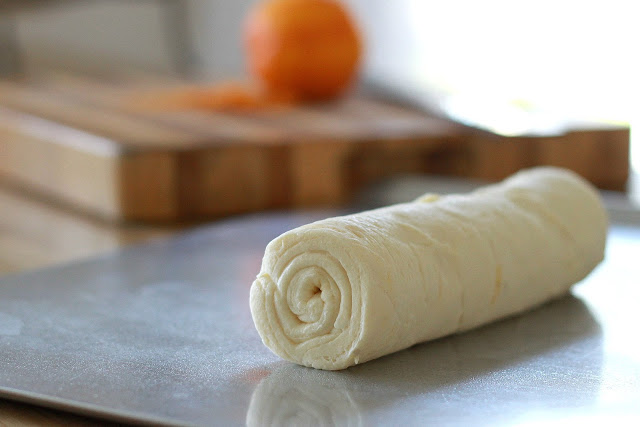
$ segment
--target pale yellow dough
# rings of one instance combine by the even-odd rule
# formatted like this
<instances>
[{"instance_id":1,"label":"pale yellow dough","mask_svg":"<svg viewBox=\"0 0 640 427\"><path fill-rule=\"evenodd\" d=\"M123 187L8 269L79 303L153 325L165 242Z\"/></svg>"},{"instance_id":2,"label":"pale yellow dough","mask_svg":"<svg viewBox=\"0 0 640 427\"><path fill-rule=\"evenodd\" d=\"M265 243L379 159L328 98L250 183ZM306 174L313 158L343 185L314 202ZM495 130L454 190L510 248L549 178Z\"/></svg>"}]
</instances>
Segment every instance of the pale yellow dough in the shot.
<instances>
[{"instance_id":1,"label":"pale yellow dough","mask_svg":"<svg viewBox=\"0 0 640 427\"><path fill-rule=\"evenodd\" d=\"M599 196L592 186L574 173L561 169L546 167L523 171L498 184L485 187L466 195L428 196L415 201L351 215L323 220L291 230L276 238L267 246L260 273L251 288L250 305L255 325L265 345L282 358L319 369L336 370L371 360L425 341L472 328L528 309L566 293L572 285L585 277L603 258L607 229L607 215Z\"/></svg>"}]
</instances>

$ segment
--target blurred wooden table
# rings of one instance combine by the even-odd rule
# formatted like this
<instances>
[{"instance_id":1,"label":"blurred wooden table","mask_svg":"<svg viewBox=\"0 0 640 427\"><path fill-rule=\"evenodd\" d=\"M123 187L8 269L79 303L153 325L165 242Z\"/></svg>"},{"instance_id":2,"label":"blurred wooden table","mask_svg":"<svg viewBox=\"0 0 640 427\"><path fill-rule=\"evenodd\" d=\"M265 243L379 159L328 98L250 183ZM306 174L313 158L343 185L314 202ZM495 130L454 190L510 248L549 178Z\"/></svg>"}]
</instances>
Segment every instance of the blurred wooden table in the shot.
<instances>
[{"instance_id":1,"label":"blurred wooden table","mask_svg":"<svg viewBox=\"0 0 640 427\"><path fill-rule=\"evenodd\" d=\"M170 235L183 228L129 224L119 225L102 221L40 199L17 188L0 182L0 276L72 261L113 250L126 245L140 243L152 239ZM102 424L106 423L96 420L38 407L0 399L0 427L45 425L50 426L78 426Z\"/></svg>"}]
</instances>

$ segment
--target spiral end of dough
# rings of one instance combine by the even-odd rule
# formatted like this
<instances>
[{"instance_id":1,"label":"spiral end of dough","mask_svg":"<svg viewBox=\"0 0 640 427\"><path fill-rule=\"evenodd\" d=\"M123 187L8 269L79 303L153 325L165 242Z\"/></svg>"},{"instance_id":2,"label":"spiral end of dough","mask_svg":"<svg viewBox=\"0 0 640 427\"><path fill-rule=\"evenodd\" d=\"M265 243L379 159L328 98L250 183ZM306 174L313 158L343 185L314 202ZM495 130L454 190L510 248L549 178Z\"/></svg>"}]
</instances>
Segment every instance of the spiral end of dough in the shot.
<instances>
[{"instance_id":1,"label":"spiral end of dough","mask_svg":"<svg viewBox=\"0 0 640 427\"><path fill-rule=\"evenodd\" d=\"M267 248L261 271L252 285L250 295L250 306L255 325L265 345L280 357L305 366L328 370L342 369L359 362L356 347L359 335L360 322L352 319L359 314L359 309L353 309L352 298L359 295L359 288L353 286L344 267L338 259L326 250L313 249L314 237L307 235L304 240L292 245L283 245L282 240L291 237L286 234L272 241ZM284 247L290 248L283 253L279 251Z\"/></svg>"}]
</instances>

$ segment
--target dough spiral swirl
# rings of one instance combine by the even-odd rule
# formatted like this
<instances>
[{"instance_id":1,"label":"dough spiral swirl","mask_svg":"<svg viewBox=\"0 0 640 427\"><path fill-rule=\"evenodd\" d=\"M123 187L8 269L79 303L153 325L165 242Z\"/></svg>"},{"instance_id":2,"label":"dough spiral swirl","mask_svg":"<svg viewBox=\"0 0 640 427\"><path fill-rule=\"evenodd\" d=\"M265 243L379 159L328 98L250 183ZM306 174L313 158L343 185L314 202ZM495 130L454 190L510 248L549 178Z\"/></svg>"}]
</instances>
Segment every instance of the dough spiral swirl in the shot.
<instances>
[{"instance_id":1,"label":"dough spiral swirl","mask_svg":"<svg viewBox=\"0 0 640 427\"><path fill-rule=\"evenodd\" d=\"M348 345L346 338L358 334L361 297L357 280L350 280L349 273L336 255L318 248L322 246L312 235L323 236L327 230L319 229L292 246L285 246L273 264L268 266L270 273L260 273L251 291L251 303L266 308L254 314L261 318L255 321L262 326L261 335L267 337L281 357L294 361L298 354L302 354L301 362L307 365L325 369L345 357L344 347ZM347 254L339 253L337 255L344 259Z\"/></svg>"}]
</instances>

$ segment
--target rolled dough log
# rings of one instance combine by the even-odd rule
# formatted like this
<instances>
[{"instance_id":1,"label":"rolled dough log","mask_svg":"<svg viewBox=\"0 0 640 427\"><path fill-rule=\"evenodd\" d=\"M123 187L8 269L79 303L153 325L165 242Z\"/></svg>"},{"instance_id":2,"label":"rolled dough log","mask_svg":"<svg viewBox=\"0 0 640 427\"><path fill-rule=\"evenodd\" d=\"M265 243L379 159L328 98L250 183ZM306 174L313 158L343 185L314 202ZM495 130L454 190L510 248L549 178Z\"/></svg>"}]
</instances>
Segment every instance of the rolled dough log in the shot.
<instances>
[{"instance_id":1,"label":"rolled dough log","mask_svg":"<svg viewBox=\"0 0 640 427\"><path fill-rule=\"evenodd\" d=\"M488 186L466 195L437 196L430 193L415 201L351 215L323 220L288 231L270 242L266 249L260 272L251 288L250 303L253 319L264 344L281 357L296 363L320 369L337 370L380 357L422 342L469 329L528 309L566 293L572 285L586 276L603 258L608 223L605 209L595 189L576 174L562 169L546 167L522 171L498 184Z\"/></svg>"}]
</instances>

